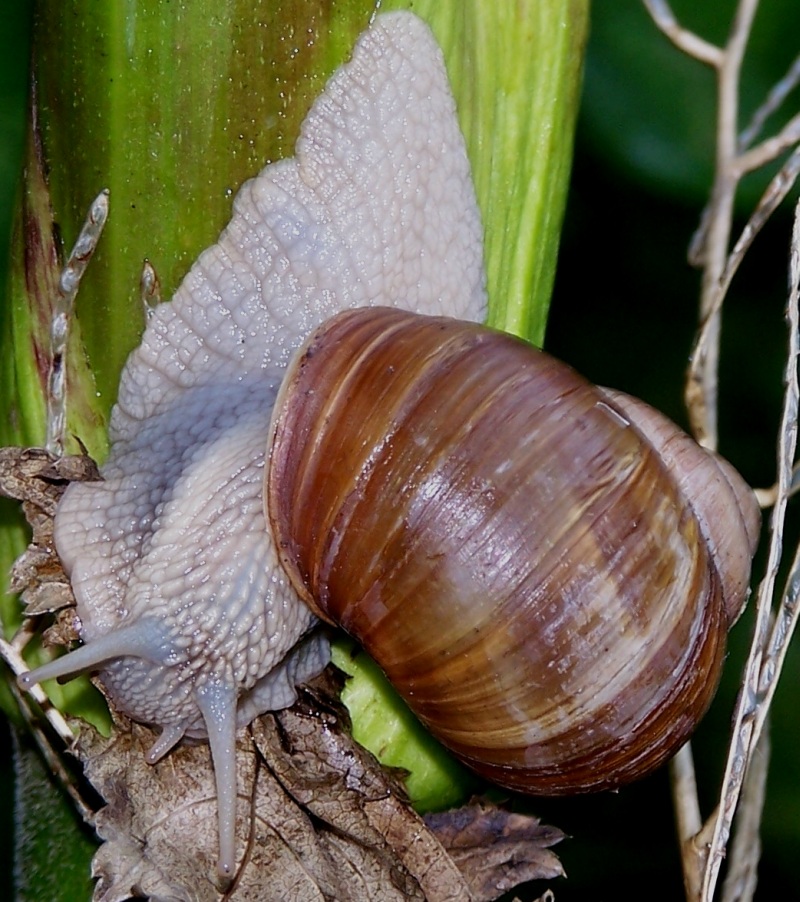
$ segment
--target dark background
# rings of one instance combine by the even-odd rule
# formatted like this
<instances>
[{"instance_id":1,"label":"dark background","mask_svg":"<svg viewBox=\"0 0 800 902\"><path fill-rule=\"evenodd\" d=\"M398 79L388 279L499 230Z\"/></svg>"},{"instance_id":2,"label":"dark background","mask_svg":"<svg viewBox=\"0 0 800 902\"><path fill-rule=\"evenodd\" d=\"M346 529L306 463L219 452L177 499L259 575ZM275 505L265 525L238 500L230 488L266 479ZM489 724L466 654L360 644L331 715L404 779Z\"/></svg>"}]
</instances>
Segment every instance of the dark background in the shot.
<instances>
[{"instance_id":1,"label":"dark background","mask_svg":"<svg viewBox=\"0 0 800 902\"><path fill-rule=\"evenodd\" d=\"M711 184L715 109L713 74L699 63L685 59L655 29L637 0L597 0L594 11L573 177L546 346L596 381L639 395L685 424L681 390L695 322L700 275L686 264L686 250ZM774 449L786 339L783 318L791 218L786 204L756 243L735 282L726 308L722 363L721 449L755 486L774 481ZM570 879L555 885L557 899L681 899L682 889L665 771L621 793L586 799L535 802L536 812L571 835L559 849ZM757 899L800 897L795 861L800 847L800 789L795 750L800 729L796 692L800 663L793 652L776 699L773 717L773 761L763 831L764 848ZM0 42L0 285L5 286L5 251L20 158L26 94L30 3L17 2L5 10ZM800 13L795 0L765 0L759 13L744 78L743 121L799 51ZM733 632L726 681L695 742L704 814L713 807L727 743L728 725L752 621L746 616ZM733 0L704 4L681 0L673 5L683 22L714 42L725 41ZM6 740L0 776L0 814L11 826L11 763ZM741 227L765 181L754 177L744 186L739 209ZM0 844L0 873L10 873L11 845ZM797 110L800 92L794 91L785 109ZM772 130L788 116L778 115L768 124Z\"/></svg>"},{"instance_id":2,"label":"dark background","mask_svg":"<svg viewBox=\"0 0 800 902\"><path fill-rule=\"evenodd\" d=\"M574 168L546 346L596 381L641 396L685 426L683 383L694 332L701 274L687 263L687 248L712 184L715 76L701 64L684 58L653 26L639 1L595 2ZM720 448L753 485L771 485L775 477L775 437L780 412L782 373L787 339L784 320L792 207L797 198L797 189L754 245L732 287L725 309L721 366ZM573 836L560 850L570 880L556 888L556 899L683 899L680 870L670 809L667 773L663 772L614 796L536 804L536 810ZM795 756L800 726L797 709L798 657L796 647L790 654L772 712L773 753L762 837L764 846L756 898L800 898L797 855L800 850L800 785ZM743 124L799 51L800 9L790 3L762 2L757 18L742 87ZM753 621L746 615L734 630L722 689L693 742L704 816L715 804L729 733L728 725ZM713 42L724 43L734 3L696 4L678 1L671 4L682 22ZM742 187L734 236L740 231L767 180L763 175L749 178ZM785 104L789 115L797 111L800 94L796 89ZM779 113L767 125L772 132L788 116ZM794 524L787 539L790 553L797 536ZM760 579L764 562L759 558L754 573Z\"/></svg>"}]
</instances>

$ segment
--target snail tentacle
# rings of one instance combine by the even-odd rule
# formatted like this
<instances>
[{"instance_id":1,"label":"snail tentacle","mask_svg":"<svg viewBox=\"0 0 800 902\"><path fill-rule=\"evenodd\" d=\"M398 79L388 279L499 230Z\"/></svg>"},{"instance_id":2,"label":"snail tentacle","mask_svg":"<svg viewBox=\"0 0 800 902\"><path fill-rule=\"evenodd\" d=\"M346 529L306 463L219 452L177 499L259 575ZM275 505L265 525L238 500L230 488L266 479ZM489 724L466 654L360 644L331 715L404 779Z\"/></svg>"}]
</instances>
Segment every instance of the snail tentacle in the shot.
<instances>
[{"instance_id":1,"label":"snail tentacle","mask_svg":"<svg viewBox=\"0 0 800 902\"><path fill-rule=\"evenodd\" d=\"M232 674L226 679L208 680L194 695L206 725L214 769L217 797L219 842L218 875L226 879L233 876L235 865L235 837L237 790L236 775L236 705L237 689Z\"/></svg>"},{"instance_id":2,"label":"snail tentacle","mask_svg":"<svg viewBox=\"0 0 800 902\"><path fill-rule=\"evenodd\" d=\"M18 678L19 686L25 690L42 681L74 676L88 670L96 669L110 660L132 656L141 658L157 665L164 664L163 644L164 634L161 625L153 618L146 618L101 636L90 644L83 645L68 654L22 674Z\"/></svg>"},{"instance_id":3,"label":"snail tentacle","mask_svg":"<svg viewBox=\"0 0 800 902\"><path fill-rule=\"evenodd\" d=\"M185 735L185 727L178 725L171 725L163 728L161 733L158 738L149 749L145 756L147 763L153 765L159 762L168 752L172 750Z\"/></svg>"}]
</instances>

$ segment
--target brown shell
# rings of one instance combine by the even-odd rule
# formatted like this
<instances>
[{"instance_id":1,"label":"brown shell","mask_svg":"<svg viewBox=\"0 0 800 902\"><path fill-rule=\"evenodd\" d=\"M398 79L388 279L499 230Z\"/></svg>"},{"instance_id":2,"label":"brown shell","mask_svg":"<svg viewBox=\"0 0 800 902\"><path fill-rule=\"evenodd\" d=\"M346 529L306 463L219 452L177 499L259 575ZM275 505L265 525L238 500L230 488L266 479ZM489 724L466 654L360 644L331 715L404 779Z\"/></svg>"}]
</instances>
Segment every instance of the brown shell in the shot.
<instances>
[{"instance_id":1,"label":"brown shell","mask_svg":"<svg viewBox=\"0 0 800 902\"><path fill-rule=\"evenodd\" d=\"M427 727L464 762L500 785L537 794L559 794L618 786L657 767L685 741L712 700L722 664L727 626L723 583L694 510L653 446L613 397L553 358L512 337L469 323L372 307L340 314L316 332L298 356L276 404L268 488L268 510L285 567L296 587L321 616L340 625L360 641ZM745 591L738 576L728 608L739 610Z\"/></svg>"}]
</instances>

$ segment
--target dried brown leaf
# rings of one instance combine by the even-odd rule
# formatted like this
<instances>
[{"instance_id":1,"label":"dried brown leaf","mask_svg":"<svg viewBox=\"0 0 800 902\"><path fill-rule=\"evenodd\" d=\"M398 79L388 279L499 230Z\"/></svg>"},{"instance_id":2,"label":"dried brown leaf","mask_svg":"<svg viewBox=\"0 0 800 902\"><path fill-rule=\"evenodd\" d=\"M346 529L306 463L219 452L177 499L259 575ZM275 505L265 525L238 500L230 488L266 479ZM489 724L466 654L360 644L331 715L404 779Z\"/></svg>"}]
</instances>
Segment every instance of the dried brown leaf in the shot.
<instances>
[{"instance_id":1,"label":"dried brown leaf","mask_svg":"<svg viewBox=\"0 0 800 902\"><path fill-rule=\"evenodd\" d=\"M30 502L52 517L58 500L70 481L95 481L101 479L95 463L88 455L75 455L58 457L42 448L29 448L8 447L0 449L0 494L25 502Z\"/></svg>"},{"instance_id":2,"label":"dried brown leaf","mask_svg":"<svg viewBox=\"0 0 800 902\"><path fill-rule=\"evenodd\" d=\"M296 900L300 902L390 902L413 899L441 902L494 899L526 880L562 874L559 863L545 848L561 839L561 832L540 825L537 820L488 806L475 806L433 820L433 831L410 809L395 778L349 737L346 720L323 689L302 690L300 702L290 709L260 718L238 737L239 804L237 824L238 874L226 894L215 885L216 815L214 777L207 745L181 746L153 768L144 762L144 753L154 739L148 728L122 723L109 741L85 729L76 748L90 780L109 804L96 815L95 826L104 843L94 859L94 874L98 879L94 902L120 902L132 895L196 902Z\"/></svg>"},{"instance_id":3,"label":"dried brown leaf","mask_svg":"<svg viewBox=\"0 0 800 902\"><path fill-rule=\"evenodd\" d=\"M104 843L95 858L93 871L98 880L94 902L120 902L132 895L145 895L157 900L189 900L201 902L223 899L268 902L282 900L337 900L355 902L451 898L470 899L465 887L459 896L425 896L414 879L394 857L381 835L359 823L353 808L326 797L337 779L320 781L314 772L307 781L314 788L304 790L313 804L308 808L290 796L262 757L259 746L280 746L287 735L268 717L253 725L252 733L240 733L237 754L239 789L237 847L240 851L239 869L233 886L223 895L214 883L217 838L215 792L209 751L205 744L179 748L155 767L146 765L143 755L153 738L149 730L133 724L130 733L121 728L109 742L88 731L83 732L77 751L85 763L87 776L109 803L96 816L95 826ZM299 757L311 761L306 747L308 733L289 737ZM331 795L359 795L357 780L350 790L341 788ZM324 783L321 805L315 807L313 797ZM325 809L328 818L317 819L314 807ZM342 785L348 776L339 774Z\"/></svg>"},{"instance_id":4,"label":"dried brown leaf","mask_svg":"<svg viewBox=\"0 0 800 902\"><path fill-rule=\"evenodd\" d=\"M377 765L374 758L352 740L339 713L316 693L305 692L295 707L264 718L255 726L254 736L268 766L295 800L316 819L322 841L331 846L339 845L345 835L380 862L385 873L380 882L370 886L365 882L365 899L388 898L388 885L403 891L397 898L421 898L433 902L470 899L469 889L457 867L406 801L402 789L392 776Z\"/></svg>"},{"instance_id":5,"label":"dried brown leaf","mask_svg":"<svg viewBox=\"0 0 800 902\"><path fill-rule=\"evenodd\" d=\"M119 902L132 896L149 896L154 899L211 901L221 898L213 882L217 844L215 791L208 746L181 746L157 766L150 767L143 756L155 737L150 730L131 723L129 730L121 724L107 741L90 728L82 729L75 752L83 762L86 776L108 803L95 816L95 829L105 842L96 854L93 864L93 874L98 880L94 896L95 902ZM246 789L253 783L254 757L243 743L238 755L239 773ZM248 806L243 798L240 805L240 828L247 822Z\"/></svg>"},{"instance_id":6,"label":"dried brown leaf","mask_svg":"<svg viewBox=\"0 0 800 902\"><path fill-rule=\"evenodd\" d=\"M428 815L425 822L455 862L468 882L474 899L478 902L495 899L498 891L508 891L526 881L564 876L564 871L557 856L548 849L565 837L557 828L541 824L538 818L482 804L474 804L456 810Z\"/></svg>"},{"instance_id":7,"label":"dried brown leaf","mask_svg":"<svg viewBox=\"0 0 800 902\"><path fill-rule=\"evenodd\" d=\"M29 616L55 611L74 604L72 592L54 547L53 538L53 518L58 501L70 481L92 481L100 478L96 465L92 459L84 454L59 458L42 448L0 448L0 494L22 501L23 512L32 530L32 539L28 548L12 566L10 590L20 594Z\"/></svg>"}]
</instances>

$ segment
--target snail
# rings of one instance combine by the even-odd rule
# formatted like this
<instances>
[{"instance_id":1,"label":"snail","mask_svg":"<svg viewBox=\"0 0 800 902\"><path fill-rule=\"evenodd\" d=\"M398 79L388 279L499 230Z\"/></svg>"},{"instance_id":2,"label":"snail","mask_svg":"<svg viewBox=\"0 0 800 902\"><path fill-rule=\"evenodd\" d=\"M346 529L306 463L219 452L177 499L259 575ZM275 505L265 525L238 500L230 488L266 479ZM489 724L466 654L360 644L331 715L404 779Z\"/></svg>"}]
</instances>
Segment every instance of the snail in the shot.
<instances>
[{"instance_id":1,"label":"snail","mask_svg":"<svg viewBox=\"0 0 800 902\"><path fill-rule=\"evenodd\" d=\"M547 517L534 532L551 550L529 572L508 538L525 539L530 520L507 526L499 545L467 540L451 564L437 563L428 588L456 586L454 618L466 631L451 649L434 653L447 685L466 686L467 722L485 702L471 691L492 684L508 695L488 713L511 720L515 754L526 759L521 772L497 749L502 730L487 741L488 760L480 765L459 727L433 724L440 710L407 675L390 654L376 654L414 707L456 753L506 786L523 786L539 765L530 750L537 735L578 755L583 777L566 777L560 764L546 763L534 791L616 785L632 776L644 754L631 736L647 725L656 764L672 752L707 706L722 659L725 631L744 600L759 514L751 493L731 468L702 451L639 401L589 386L569 369L523 344L476 325L486 314L481 223L441 53L426 25L409 12L378 15L308 112L292 159L272 163L239 190L230 222L217 243L200 256L171 300L150 314L141 344L126 363L110 425L111 449L99 482L70 485L55 515L55 542L75 592L83 646L20 677L21 686L94 669L118 711L162 730L146 758L155 764L185 737L208 738L215 772L219 825L218 874L228 879L236 866L235 732L260 713L292 704L297 684L323 669L330 655L316 618L333 619L342 582L337 549L366 536L367 525L346 539L342 527L379 464L372 451L340 485L296 443L313 428L295 424L330 392L310 389L304 380L328 356L339 366L339 335L359 348L354 363L378 372L380 392L396 383L386 375L409 364L370 362L384 327L412 348L442 336L451 345L490 346L506 364L485 364L464 386L503 377L515 389L544 381L545 396L525 393L524 405L501 413L504 429L534 410L552 415L562 438L593 434L596 419L617 431L608 451L579 441L574 461L550 442L539 448L550 468L567 460L569 474L554 480L566 496L547 495ZM587 613L577 616L578 647L567 653L560 611L544 630L544 650L533 655L549 671L512 688L506 673L465 681L462 657L475 632L462 610L492 582L489 565L543 581L588 579L584 606L609 599L613 615L600 629ZM600 693L578 690L566 713L603 715L613 690L645 696L685 663L701 675L680 677L664 703L644 701L636 713L617 717L622 737L581 720L573 732L562 730L554 696L537 725L529 725L522 692L531 683L573 689L573 667L591 654L611 659L611 639L643 640L643 650L589 680ZM401 551L407 527L440 493L439 477L462 466L461 450L444 455L445 467L426 473L415 490L395 478L399 500L385 499ZM482 470L453 492L473 496L473 508L446 523L452 539L501 501L529 515L532 498L492 484ZM496 647L503 633L517 648L532 646L518 613L500 626L498 612L482 617L495 630L467 672L507 656ZM624 682L622 667L649 663L661 646L643 609L651 587L658 588L653 627L675 629L677 638L653 675ZM350 408L354 375L334 394L337 421L359 429L367 413L382 413L383 395ZM613 529L614 507L595 506L591 478L623 495L635 479L638 502ZM618 573L634 586L620 595L594 565L621 559L636 535L648 549L639 563L621 564ZM530 465L537 426L518 447L498 435L496 469ZM601 780L574 744L585 738L615 773ZM434 431L409 439L418 452L431 451L447 436L436 418ZM330 490L343 491L336 505L305 520L302 504L322 505ZM383 588L378 580L361 598L372 611L384 609ZM374 638L347 612L342 622L374 650ZM526 601L538 620L555 607L557 595L543 591L541 609ZM460 566L480 578L476 590L460 592ZM366 577L369 552L352 552L351 566ZM593 525L568 533L581 506ZM403 499L412 505L399 520L391 513ZM472 418L456 410L461 438ZM555 542L563 534L574 546L561 553ZM575 475L588 494L566 490ZM323 430L324 444L350 448ZM689 463L684 476L670 475L677 463ZM373 447L391 450L393 439L383 438ZM575 553L584 545L590 553L585 563ZM514 468L510 484L525 482Z\"/></svg>"}]
</instances>

